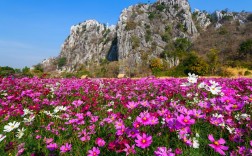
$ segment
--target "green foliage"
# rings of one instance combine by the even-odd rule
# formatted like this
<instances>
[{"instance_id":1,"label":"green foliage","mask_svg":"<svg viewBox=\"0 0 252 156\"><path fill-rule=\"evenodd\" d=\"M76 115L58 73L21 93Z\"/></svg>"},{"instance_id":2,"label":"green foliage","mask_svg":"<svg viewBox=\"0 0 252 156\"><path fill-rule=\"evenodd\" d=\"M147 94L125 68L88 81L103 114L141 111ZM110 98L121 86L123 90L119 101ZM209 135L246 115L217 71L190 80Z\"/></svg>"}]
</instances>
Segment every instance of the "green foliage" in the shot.
<instances>
[{"instance_id":1,"label":"green foliage","mask_svg":"<svg viewBox=\"0 0 252 156\"><path fill-rule=\"evenodd\" d=\"M131 39L132 44L132 48L135 49L139 47L140 45L140 41L138 37L136 36L132 36Z\"/></svg>"},{"instance_id":2,"label":"green foliage","mask_svg":"<svg viewBox=\"0 0 252 156\"><path fill-rule=\"evenodd\" d=\"M130 21L127 21L125 29L128 31L133 30L135 29L137 25L133 20L128 20Z\"/></svg>"},{"instance_id":3,"label":"green foliage","mask_svg":"<svg viewBox=\"0 0 252 156\"><path fill-rule=\"evenodd\" d=\"M169 33L163 33L165 34L161 35L163 41L166 42L170 41L171 37Z\"/></svg>"},{"instance_id":4,"label":"green foliage","mask_svg":"<svg viewBox=\"0 0 252 156\"><path fill-rule=\"evenodd\" d=\"M148 16L149 19L152 20L155 18L156 14L155 12L150 12Z\"/></svg>"},{"instance_id":5,"label":"green foliage","mask_svg":"<svg viewBox=\"0 0 252 156\"><path fill-rule=\"evenodd\" d=\"M228 34L228 30L224 27L221 27L219 30L219 34L222 35Z\"/></svg>"},{"instance_id":6,"label":"green foliage","mask_svg":"<svg viewBox=\"0 0 252 156\"><path fill-rule=\"evenodd\" d=\"M145 38L146 42L148 42L152 39L151 36L151 30L147 29L146 31Z\"/></svg>"},{"instance_id":7,"label":"green foliage","mask_svg":"<svg viewBox=\"0 0 252 156\"><path fill-rule=\"evenodd\" d=\"M241 57L246 57L252 55L252 39L249 39L241 43L239 49L239 53Z\"/></svg>"},{"instance_id":8,"label":"green foliage","mask_svg":"<svg viewBox=\"0 0 252 156\"><path fill-rule=\"evenodd\" d=\"M220 63L219 62L219 58L218 54L219 56L219 51L215 49L210 49L210 51L211 52L207 53L207 63L212 65L209 66L210 73L213 75L217 74L216 73L216 69L217 70Z\"/></svg>"},{"instance_id":9,"label":"green foliage","mask_svg":"<svg viewBox=\"0 0 252 156\"><path fill-rule=\"evenodd\" d=\"M60 68L60 69L64 66L66 65L66 60L67 62L66 57L62 57L60 58L59 58L57 62L58 68Z\"/></svg>"},{"instance_id":10,"label":"green foliage","mask_svg":"<svg viewBox=\"0 0 252 156\"><path fill-rule=\"evenodd\" d=\"M252 14L249 14L247 18L248 21L252 21Z\"/></svg>"},{"instance_id":11,"label":"green foliage","mask_svg":"<svg viewBox=\"0 0 252 156\"><path fill-rule=\"evenodd\" d=\"M16 71L12 68L7 66L3 67L0 67L0 76L3 77L13 75L15 72Z\"/></svg>"},{"instance_id":12,"label":"green foliage","mask_svg":"<svg viewBox=\"0 0 252 156\"><path fill-rule=\"evenodd\" d=\"M184 74L188 74L189 72L194 73L198 75L203 76L208 74L208 68L209 68L207 63L203 60L204 59L200 57L194 52L190 52L183 61L182 64L185 68L184 72L186 73Z\"/></svg>"},{"instance_id":13,"label":"green foliage","mask_svg":"<svg viewBox=\"0 0 252 156\"><path fill-rule=\"evenodd\" d=\"M245 71L244 76L247 76L252 75L252 73L249 71Z\"/></svg>"},{"instance_id":14,"label":"green foliage","mask_svg":"<svg viewBox=\"0 0 252 156\"><path fill-rule=\"evenodd\" d=\"M174 44L174 45L176 49L176 50L181 51L188 51L192 45L192 43L188 40L190 39L184 38L178 38L178 40L177 38Z\"/></svg>"},{"instance_id":15,"label":"green foliage","mask_svg":"<svg viewBox=\"0 0 252 156\"><path fill-rule=\"evenodd\" d=\"M44 71L42 65L40 64L38 64L34 66L34 70L36 70L42 72Z\"/></svg>"},{"instance_id":16,"label":"green foliage","mask_svg":"<svg viewBox=\"0 0 252 156\"><path fill-rule=\"evenodd\" d=\"M164 2L162 2L162 3L157 5L156 8L158 11L163 11L166 7Z\"/></svg>"},{"instance_id":17,"label":"green foliage","mask_svg":"<svg viewBox=\"0 0 252 156\"><path fill-rule=\"evenodd\" d=\"M161 59L159 58L154 58L150 60L150 67L152 71L154 74L158 72L162 71L163 67L163 63Z\"/></svg>"},{"instance_id":18,"label":"green foliage","mask_svg":"<svg viewBox=\"0 0 252 156\"><path fill-rule=\"evenodd\" d=\"M178 11L179 7L178 4L176 4L172 7L177 11Z\"/></svg>"},{"instance_id":19,"label":"green foliage","mask_svg":"<svg viewBox=\"0 0 252 156\"><path fill-rule=\"evenodd\" d=\"M233 18L233 16L224 16L222 20L225 21L231 21Z\"/></svg>"}]
</instances>

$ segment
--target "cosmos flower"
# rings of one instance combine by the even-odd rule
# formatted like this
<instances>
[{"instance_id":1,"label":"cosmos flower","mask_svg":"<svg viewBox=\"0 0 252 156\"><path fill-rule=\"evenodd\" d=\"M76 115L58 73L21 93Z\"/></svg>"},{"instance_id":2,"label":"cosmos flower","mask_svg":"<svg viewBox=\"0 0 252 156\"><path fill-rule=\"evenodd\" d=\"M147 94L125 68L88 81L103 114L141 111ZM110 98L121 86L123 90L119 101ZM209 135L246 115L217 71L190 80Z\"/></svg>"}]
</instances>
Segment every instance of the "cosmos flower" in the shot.
<instances>
[{"instance_id":1,"label":"cosmos flower","mask_svg":"<svg viewBox=\"0 0 252 156\"><path fill-rule=\"evenodd\" d=\"M66 144L61 146L60 149L61 153L65 153L68 152L72 149L72 145L68 143L66 143Z\"/></svg>"},{"instance_id":2,"label":"cosmos flower","mask_svg":"<svg viewBox=\"0 0 252 156\"><path fill-rule=\"evenodd\" d=\"M19 127L20 123L21 122L17 122L16 121L12 122L11 124L11 122L4 126L4 130L2 131L6 132L9 132Z\"/></svg>"},{"instance_id":3,"label":"cosmos flower","mask_svg":"<svg viewBox=\"0 0 252 156\"><path fill-rule=\"evenodd\" d=\"M149 125L149 121L151 116L150 115L148 112L141 112L139 116L137 116L136 121L142 124L143 125Z\"/></svg>"},{"instance_id":4,"label":"cosmos flower","mask_svg":"<svg viewBox=\"0 0 252 156\"><path fill-rule=\"evenodd\" d=\"M129 144L125 144L125 148L126 147L123 151L127 152L126 153L126 156L130 155L131 154L136 154L135 147L135 145L130 146Z\"/></svg>"},{"instance_id":5,"label":"cosmos flower","mask_svg":"<svg viewBox=\"0 0 252 156\"><path fill-rule=\"evenodd\" d=\"M97 156L101 153L100 152L99 148L95 147L92 148L92 149L88 151L88 155L86 156Z\"/></svg>"},{"instance_id":6,"label":"cosmos flower","mask_svg":"<svg viewBox=\"0 0 252 156\"><path fill-rule=\"evenodd\" d=\"M58 147L56 143L51 143L46 146L48 150L53 151L57 149Z\"/></svg>"},{"instance_id":7,"label":"cosmos flower","mask_svg":"<svg viewBox=\"0 0 252 156\"><path fill-rule=\"evenodd\" d=\"M174 155L176 154L172 153L172 149L169 149L169 150L165 147L158 147L156 151L154 151L155 156L176 156Z\"/></svg>"},{"instance_id":8,"label":"cosmos flower","mask_svg":"<svg viewBox=\"0 0 252 156\"><path fill-rule=\"evenodd\" d=\"M209 136L208 134L208 139L213 143L208 145L211 147L217 152L222 155L225 155L225 152L223 151L228 150L228 147L227 146L223 146L223 143L224 145L226 141L222 138L221 138L218 140L217 141L214 139L212 134L210 134Z\"/></svg>"},{"instance_id":9,"label":"cosmos flower","mask_svg":"<svg viewBox=\"0 0 252 156\"><path fill-rule=\"evenodd\" d=\"M145 148L149 147L151 145L152 141L152 136L149 136L144 133L143 133L142 137L141 135L137 135L137 139L135 140L136 144L136 146L137 146L144 149Z\"/></svg>"},{"instance_id":10,"label":"cosmos flower","mask_svg":"<svg viewBox=\"0 0 252 156\"><path fill-rule=\"evenodd\" d=\"M20 139L23 137L25 129L24 128L16 130L18 131L16 135L17 138Z\"/></svg>"},{"instance_id":11,"label":"cosmos flower","mask_svg":"<svg viewBox=\"0 0 252 156\"><path fill-rule=\"evenodd\" d=\"M191 119L191 117L189 116L184 116L182 113L181 115L177 117L177 120L183 125L191 125L195 123L195 119Z\"/></svg>"},{"instance_id":12,"label":"cosmos flower","mask_svg":"<svg viewBox=\"0 0 252 156\"><path fill-rule=\"evenodd\" d=\"M187 77L188 82L193 84L196 83L197 83L198 76L193 73L194 74L188 73L188 79Z\"/></svg>"},{"instance_id":13,"label":"cosmos flower","mask_svg":"<svg viewBox=\"0 0 252 156\"><path fill-rule=\"evenodd\" d=\"M97 138L95 142L95 145L96 143L99 147L103 147L104 146L106 142L101 138Z\"/></svg>"},{"instance_id":14,"label":"cosmos flower","mask_svg":"<svg viewBox=\"0 0 252 156\"><path fill-rule=\"evenodd\" d=\"M6 138L6 136L2 134L0 134L0 142Z\"/></svg>"}]
</instances>

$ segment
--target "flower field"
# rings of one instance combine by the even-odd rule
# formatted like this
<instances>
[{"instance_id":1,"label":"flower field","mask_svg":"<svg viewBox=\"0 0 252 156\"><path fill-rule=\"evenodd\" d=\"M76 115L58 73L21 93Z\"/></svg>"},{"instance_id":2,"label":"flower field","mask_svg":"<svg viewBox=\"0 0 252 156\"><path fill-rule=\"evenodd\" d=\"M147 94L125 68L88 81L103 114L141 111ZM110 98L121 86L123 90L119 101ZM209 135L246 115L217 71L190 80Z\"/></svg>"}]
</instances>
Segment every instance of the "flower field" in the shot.
<instances>
[{"instance_id":1,"label":"flower field","mask_svg":"<svg viewBox=\"0 0 252 156\"><path fill-rule=\"evenodd\" d=\"M0 155L30 155L34 156L49 155L68 155L79 156L83 155L94 156L132 155L145 156L149 155L164 156L173 156L177 155L190 156L245 155L252 155L252 79L240 78L234 79L220 78L204 79L192 74L186 79L171 78L169 79L143 78L135 80L131 79L50 79L28 78L15 79L11 78L0 78Z\"/></svg>"}]
</instances>

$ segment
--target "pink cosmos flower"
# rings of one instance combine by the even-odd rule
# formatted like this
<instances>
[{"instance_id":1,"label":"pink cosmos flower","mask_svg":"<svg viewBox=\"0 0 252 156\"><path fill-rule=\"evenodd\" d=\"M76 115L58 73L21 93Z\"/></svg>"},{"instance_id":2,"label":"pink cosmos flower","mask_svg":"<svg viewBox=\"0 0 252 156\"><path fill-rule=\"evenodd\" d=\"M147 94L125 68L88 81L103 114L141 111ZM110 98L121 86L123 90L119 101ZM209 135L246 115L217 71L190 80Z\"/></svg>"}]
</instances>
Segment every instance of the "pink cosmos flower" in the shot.
<instances>
[{"instance_id":1,"label":"pink cosmos flower","mask_svg":"<svg viewBox=\"0 0 252 156\"><path fill-rule=\"evenodd\" d=\"M88 151L88 155L86 156L97 156L101 153L100 152L99 148L95 147L92 148L92 149Z\"/></svg>"},{"instance_id":2,"label":"pink cosmos flower","mask_svg":"<svg viewBox=\"0 0 252 156\"><path fill-rule=\"evenodd\" d=\"M65 153L70 151L72 149L72 145L67 143L66 144L61 146L60 149L61 153Z\"/></svg>"},{"instance_id":3,"label":"pink cosmos flower","mask_svg":"<svg viewBox=\"0 0 252 156\"><path fill-rule=\"evenodd\" d=\"M169 149L169 150L165 147L158 147L156 151L154 152L155 156L176 156L174 155L176 154L172 153L172 149Z\"/></svg>"},{"instance_id":4,"label":"pink cosmos flower","mask_svg":"<svg viewBox=\"0 0 252 156\"><path fill-rule=\"evenodd\" d=\"M159 123L158 118L154 116L151 116L149 122L150 125L155 125Z\"/></svg>"},{"instance_id":5,"label":"pink cosmos flower","mask_svg":"<svg viewBox=\"0 0 252 156\"><path fill-rule=\"evenodd\" d=\"M125 148L126 147L123 151L124 151L126 152L126 156L128 156L130 154L135 154L136 153L135 149L135 145L130 146L129 144L125 144Z\"/></svg>"},{"instance_id":6,"label":"pink cosmos flower","mask_svg":"<svg viewBox=\"0 0 252 156\"><path fill-rule=\"evenodd\" d=\"M141 135L137 135L137 139L135 140L136 144L136 146L140 147L141 148L146 148L150 146L152 142L152 136L149 136L144 133L143 133L142 137Z\"/></svg>"},{"instance_id":7,"label":"pink cosmos flower","mask_svg":"<svg viewBox=\"0 0 252 156\"><path fill-rule=\"evenodd\" d=\"M101 138L97 138L95 142L99 147L103 147L104 146L106 142Z\"/></svg>"},{"instance_id":8,"label":"pink cosmos flower","mask_svg":"<svg viewBox=\"0 0 252 156\"><path fill-rule=\"evenodd\" d=\"M125 128L123 120L119 119L118 121L115 121L115 127L116 129L120 129Z\"/></svg>"},{"instance_id":9,"label":"pink cosmos flower","mask_svg":"<svg viewBox=\"0 0 252 156\"><path fill-rule=\"evenodd\" d=\"M77 101L73 101L72 103L76 108L80 106L82 103L83 105L83 101L79 100L75 100Z\"/></svg>"},{"instance_id":10,"label":"pink cosmos flower","mask_svg":"<svg viewBox=\"0 0 252 156\"><path fill-rule=\"evenodd\" d=\"M48 150L53 151L57 149L58 147L56 143L51 143L46 146Z\"/></svg>"},{"instance_id":11,"label":"pink cosmos flower","mask_svg":"<svg viewBox=\"0 0 252 156\"><path fill-rule=\"evenodd\" d=\"M139 116L137 116L136 121L144 125L149 125L149 121L151 116L150 115L148 112L141 112Z\"/></svg>"},{"instance_id":12,"label":"pink cosmos flower","mask_svg":"<svg viewBox=\"0 0 252 156\"><path fill-rule=\"evenodd\" d=\"M140 104L144 107L150 107L150 105L148 101L141 101Z\"/></svg>"},{"instance_id":13,"label":"pink cosmos flower","mask_svg":"<svg viewBox=\"0 0 252 156\"><path fill-rule=\"evenodd\" d=\"M184 116L182 113L181 115L177 117L177 120L183 125L191 125L195 123L195 121L193 118L192 120L190 116Z\"/></svg>"},{"instance_id":14,"label":"pink cosmos flower","mask_svg":"<svg viewBox=\"0 0 252 156\"><path fill-rule=\"evenodd\" d=\"M127 129L126 131L128 139L129 138L134 138L139 134L139 130L135 128L131 128L133 129Z\"/></svg>"},{"instance_id":15,"label":"pink cosmos flower","mask_svg":"<svg viewBox=\"0 0 252 156\"><path fill-rule=\"evenodd\" d=\"M138 103L133 101L132 102L128 102L128 104L126 106L127 108L132 109L136 108L138 105Z\"/></svg>"},{"instance_id":16,"label":"pink cosmos flower","mask_svg":"<svg viewBox=\"0 0 252 156\"><path fill-rule=\"evenodd\" d=\"M46 144L49 144L53 142L53 138L45 138L44 140Z\"/></svg>"},{"instance_id":17,"label":"pink cosmos flower","mask_svg":"<svg viewBox=\"0 0 252 156\"><path fill-rule=\"evenodd\" d=\"M222 150L228 150L228 147L227 146L223 146L224 143L225 145L225 140L222 138L221 138L218 140L217 141L214 139L212 134L210 134L209 136L208 134L208 139L214 144L209 144L210 148L211 147L217 152L222 155L225 155L225 152Z\"/></svg>"}]
</instances>

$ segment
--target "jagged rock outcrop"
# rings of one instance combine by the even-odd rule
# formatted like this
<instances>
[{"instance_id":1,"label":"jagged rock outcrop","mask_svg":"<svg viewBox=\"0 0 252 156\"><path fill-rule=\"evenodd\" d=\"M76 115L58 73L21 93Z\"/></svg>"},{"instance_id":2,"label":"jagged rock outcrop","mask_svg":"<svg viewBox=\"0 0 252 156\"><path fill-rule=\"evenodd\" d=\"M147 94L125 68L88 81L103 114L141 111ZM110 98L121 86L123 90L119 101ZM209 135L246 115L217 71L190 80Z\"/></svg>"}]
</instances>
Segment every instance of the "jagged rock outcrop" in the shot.
<instances>
[{"instance_id":1,"label":"jagged rock outcrop","mask_svg":"<svg viewBox=\"0 0 252 156\"><path fill-rule=\"evenodd\" d=\"M66 58L66 62L65 69L69 70L76 69L76 65L77 66L82 64L87 66L91 63L95 63L99 64L101 60L107 58L110 60L116 60L117 56L116 41L115 42L116 36L116 31L115 26L108 27L94 20L89 20L84 22L77 25L71 27L70 36L67 38L62 46L61 52L59 58Z\"/></svg>"},{"instance_id":2,"label":"jagged rock outcrop","mask_svg":"<svg viewBox=\"0 0 252 156\"><path fill-rule=\"evenodd\" d=\"M66 58L66 64L63 69L70 71L75 70L78 65L82 64L87 66L91 63L99 64L104 59L111 61L120 60L122 70L126 66L125 62L129 62L134 65L140 64L143 60L143 57L147 55L144 61L148 61L152 57L159 57L160 53L163 52L167 43L177 38L187 38L192 39L198 36L198 32L192 19L192 15L190 11L190 6L187 0L159 0L153 4L141 4L133 6L123 10L120 16L117 26L108 27L94 20L89 20L71 27L70 35L63 44L59 58Z\"/></svg>"},{"instance_id":3,"label":"jagged rock outcrop","mask_svg":"<svg viewBox=\"0 0 252 156\"><path fill-rule=\"evenodd\" d=\"M194 17L199 27L203 29L204 30L211 24L211 20L210 20L209 16L212 16L206 12L198 10L199 9L195 9L193 13L193 17Z\"/></svg>"},{"instance_id":4,"label":"jagged rock outcrop","mask_svg":"<svg viewBox=\"0 0 252 156\"><path fill-rule=\"evenodd\" d=\"M174 44L175 40L181 38L186 38L191 41L194 41L200 34L200 30L206 30L211 24L215 24L216 28L222 26L222 21L227 19L236 20L241 23L246 22L247 13L242 14L242 13L237 14L225 11L217 11L210 15L206 12L198 10L196 9L192 14L188 0L157 0L157 2L152 4L138 4L127 8L122 11L116 26L107 26L94 20L89 20L71 27L70 35L65 41L62 47L60 54L53 62L57 62L57 59L65 58L66 62L61 70L74 71L80 65L87 67L91 64L96 64L98 65L106 59L109 61L118 61L120 65L120 72L124 72L127 68L136 67L144 63L146 66L152 58L159 57L165 51L171 51L174 49L169 49L171 44ZM164 58L165 63L170 67L177 66L181 60L176 56L170 56L166 55ZM48 65L48 61L43 62L47 68Z\"/></svg>"}]
</instances>

